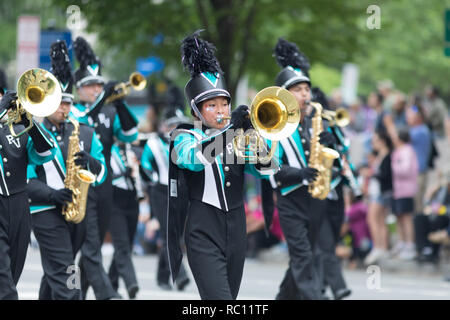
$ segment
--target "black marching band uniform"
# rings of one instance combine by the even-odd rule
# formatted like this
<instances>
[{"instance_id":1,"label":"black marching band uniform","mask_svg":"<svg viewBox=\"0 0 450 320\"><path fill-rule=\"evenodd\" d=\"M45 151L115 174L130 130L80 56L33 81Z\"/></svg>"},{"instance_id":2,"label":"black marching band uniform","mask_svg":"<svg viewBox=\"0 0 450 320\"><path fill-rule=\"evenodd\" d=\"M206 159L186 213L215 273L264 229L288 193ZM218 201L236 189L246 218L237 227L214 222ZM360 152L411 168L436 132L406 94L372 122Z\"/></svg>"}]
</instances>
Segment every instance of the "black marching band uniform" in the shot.
<instances>
[{"instance_id":1,"label":"black marching band uniform","mask_svg":"<svg viewBox=\"0 0 450 320\"><path fill-rule=\"evenodd\" d=\"M167 219L167 199L168 189L170 132L161 132L157 133L151 133L145 145L142 155L141 162L143 170L150 182L148 192L150 200L151 214L156 217L160 225L160 236L162 240L162 246L159 252L157 271L157 282L158 286L164 289L171 289L170 282L170 272L167 251L167 247L166 240L167 236L166 231ZM182 115L178 116L175 111L169 109L164 115L163 125L167 131L181 123L188 123L187 118ZM183 264L181 264L178 276L175 282L179 290L183 290L190 280ZM187 192L182 183L177 193L184 203L181 207L187 209L188 203ZM180 215L180 220L179 224L184 225L186 214L185 209Z\"/></svg>"},{"instance_id":2,"label":"black marching band uniform","mask_svg":"<svg viewBox=\"0 0 450 320\"><path fill-rule=\"evenodd\" d=\"M230 125L221 131L213 130L205 125L207 121L202 121L203 125L196 127L189 125L178 126L171 135L169 176L168 215L167 236L169 261L172 277L175 281L178 274L182 257L180 242L183 226L178 223L181 209L177 191L179 187L178 177L183 174L189 190L189 204L185 235L188 261L202 299L237 299L243 271L246 249L246 221L244 209L243 194L244 170L257 176L274 173L275 169L265 167L258 163L254 165L237 163L231 141L225 141L224 137ZM185 93L193 111L198 118L204 120L201 112L202 102L212 98L223 97L230 103L231 97L226 89L221 69L214 55L215 46L199 38L198 32L184 39L182 46L183 62L192 75L185 88ZM231 115L231 127L235 129L242 128L251 121L244 119L248 112L248 106L239 106ZM215 151L211 154L202 152L215 143Z\"/></svg>"},{"instance_id":3,"label":"black marching band uniform","mask_svg":"<svg viewBox=\"0 0 450 320\"><path fill-rule=\"evenodd\" d=\"M16 138L12 136L9 127L0 122L0 253L0 300L7 299L18 299L16 287L23 268L30 239L31 223L27 191L27 164L41 165L51 160L56 152L55 144L49 134L43 130L39 124L33 120L33 126L28 132ZM16 106L17 95L13 90L5 93L0 101L0 119L4 117L9 109ZM14 130L17 132L30 124L24 115L20 124L14 124ZM6 89L6 85L2 85L2 91Z\"/></svg>"},{"instance_id":4,"label":"black marching band uniform","mask_svg":"<svg viewBox=\"0 0 450 320\"><path fill-rule=\"evenodd\" d=\"M136 231L139 214L139 197L141 197L140 180L136 179L139 172L136 153L130 143L117 142L112 146L111 155L111 169L113 189L113 206L110 227L110 231L114 248L114 255L109 270L109 275L114 289L117 291L119 284L119 277L123 279L130 299L134 299L139 289L135 270L132 259L132 252L133 242Z\"/></svg>"},{"instance_id":5,"label":"black marching band uniform","mask_svg":"<svg viewBox=\"0 0 450 320\"><path fill-rule=\"evenodd\" d=\"M332 170L331 190L326 199L326 210L319 231L319 237L315 253L316 263L323 294L325 293L327 285L330 287L335 299L339 300L351 294L351 291L347 287L342 271L341 263L335 252L336 247L340 239L340 232L345 216L345 207L343 189L345 184L351 187L356 196L362 195L353 172L344 176L343 157L348 161L348 157L349 145L341 128L337 125L335 120L331 122L324 119L324 127L333 134L335 143L332 147L340 153L340 158L335 160ZM325 110L330 110L325 94L318 88L313 88L312 93L312 100L321 104ZM349 169L353 169L351 163L349 163Z\"/></svg>"},{"instance_id":6,"label":"black marching band uniform","mask_svg":"<svg viewBox=\"0 0 450 320\"><path fill-rule=\"evenodd\" d=\"M313 254L317 241L319 229L325 208L325 201L313 198L308 191L308 182L313 181L318 171L308 167L308 163L310 148L310 141L312 133L311 118L307 114L299 124L298 129L288 138L280 141L277 154L281 170L270 178L270 184L276 191L280 223L287 242L290 260L288 269L281 284L276 299L321 299L321 287L318 273L314 266L314 258ZM311 83L308 75L309 63L304 55L300 52L295 44L279 39L275 49L275 54L277 61L283 69L278 74L275 81L276 85L288 89L300 83L307 83L309 87ZM273 209L271 202L272 194L268 190L267 184L264 180L262 185L263 195L263 203L266 226L270 226ZM321 144L330 139L330 134L322 132L320 139Z\"/></svg>"},{"instance_id":7,"label":"black marching band uniform","mask_svg":"<svg viewBox=\"0 0 450 320\"><path fill-rule=\"evenodd\" d=\"M108 174L105 181L101 186L94 188L97 200L91 209L89 213L93 218L88 220L86 240L82 247L82 256L80 260L82 292L84 297L90 283L93 288L97 299L106 299L119 297L112 287L110 280L103 267L102 263L101 246L109 226L112 209L112 200L113 195L112 182L112 175ZM115 138L124 142L133 142L137 137L137 120L128 108L122 98L118 99L110 104L106 104L106 99L114 93L115 82L110 82L105 85L104 89L93 103L81 101L72 106L72 114L80 123L84 123L94 128L97 135L103 146L103 152L107 168L107 172L111 172L110 163L112 146ZM104 80L101 74L101 64L89 45L83 38L79 37L74 42L75 55L80 63L80 67L75 74L76 87L80 88L93 83L104 84Z\"/></svg>"},{"instance_id":8,"label":"black marching band uniform","mask_svg":"<svg viewBox=\"0 0 450 320\"><path fill-rule=\"evenodd\" d=\"M30 211L32 215L32 228L39 245L44 273L41 282L39 293L39 299L52 300L80 300L81 296L79 273L76 269L74 260L84 240L86 228L86 218L77 224L65 220L62 209L66 202L72 202L72 193L70 189L66 189L64 183L66 176L66 163L68 156L69 139L75 127L68 120L57 123L48 117L43 120L43 126L51 135L57 143L57 149L56 156L53 160L42 165L28 164L28 192L30 200ZM102 153L102 146L93 129L86 125L80 123L79 134L80 154L76 153L75 163L88 170L97 176L93 186L100 184L105 180L106 172L104 157ZM59 41L52 44L51 48L52 72L58 79L63 92L61 103L68 104L67 111L68 113L73 102L72 88L73 80L68 52L65 42ZM93 201L92 197L88 197L88 202Z\"/></svg>"}]
</instances>

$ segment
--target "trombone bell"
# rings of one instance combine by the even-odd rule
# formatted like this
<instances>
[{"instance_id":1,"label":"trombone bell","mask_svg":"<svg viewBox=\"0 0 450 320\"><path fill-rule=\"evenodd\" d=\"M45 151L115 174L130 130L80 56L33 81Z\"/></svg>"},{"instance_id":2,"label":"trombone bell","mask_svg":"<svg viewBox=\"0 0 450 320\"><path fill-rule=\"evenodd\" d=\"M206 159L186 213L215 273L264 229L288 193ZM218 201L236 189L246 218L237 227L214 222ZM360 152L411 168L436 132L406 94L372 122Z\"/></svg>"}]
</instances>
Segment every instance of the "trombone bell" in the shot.
<instances>
[{"instance_id":1,"label":"trombone bell","mask_svg":"<svg viewBox=\"0 0 450 320\"><path fill-rule=\"evenodd\" d=\"M278 141L287 138L296 130L300 120L300 110L296 98L287 90L283 88L273 86L264 89L257 93L251 104L250 111L250 119L256 132L248 133L244 135L239 135L234 138L233 142L235 154L239 157L249 161L257 161L263 163L269 162L273 156L277 147ZM273 142L269 152L262 156L258 154L264 151L265 144L263 138Z\"/></svg>"},{"instance_id":2,"label":"trombone bell","mask_svg":"<svg viewBox=\"0 0 450 320\"><path fill-rule=\"evenodd\" d=\"M61 88L59 82L54 75L44 69L34 68L23 73L19 79L17 85L17 93L18 99L23 108L34 116L41 117L45 117L55 112L58 108L60 104L62 96Z\"/></svg>"},{"instance_id":3,"label":"trombone bell","mask_svg":"<svg viewBox=\"0 0 450 320\"><path fill-rule=\"evenodd\" d=\"M54 113L58 108L61 102L62 94L60 83L53 74L43 69L34 68L24 72L19 79L17 83L17 91L18 101L16 101L16 107L8 111L8 119L6 123L9 126L12 137L19 137L33 127L32 116L45 117ZM25 129L18 133L14 131L13 123L20 123L24 116L28 119L30 123Z\"/></svg>"},{"instance_id":4,"label":"trombone bell","mask_svg":"<svg viewBox=\"0 0 450 320\"><path fill-rule=\"evenodd\" d=\"M146 86L147 85L147 81L143 75L141 73L137 72L133 72L130 76L129 81L134 90L139 91L143 90Z\"/></svg>"}]
</instances>

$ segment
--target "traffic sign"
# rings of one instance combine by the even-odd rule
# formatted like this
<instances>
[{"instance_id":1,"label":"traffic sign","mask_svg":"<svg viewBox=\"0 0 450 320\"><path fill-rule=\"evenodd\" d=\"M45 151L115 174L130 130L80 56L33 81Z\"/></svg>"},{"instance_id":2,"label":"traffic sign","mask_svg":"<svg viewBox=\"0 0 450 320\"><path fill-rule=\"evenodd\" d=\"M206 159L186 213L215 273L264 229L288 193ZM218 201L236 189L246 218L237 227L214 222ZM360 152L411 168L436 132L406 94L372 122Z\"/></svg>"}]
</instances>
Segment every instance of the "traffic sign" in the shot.
<instances>
[{"instance_id":1,"label":"traffic sign","mask_svg":"<svg viewBox=\"0 0 450 320\"><path fill-rule=\"evenodd\" d=\"M143 58L138 58L136 61L136 70L141 73L142 73L144 77L147 77L152 74L152 73L161 71L164 67L164 61L158 57L154 56L149 56L151 57Z\"/></svg>"}]
</instances>

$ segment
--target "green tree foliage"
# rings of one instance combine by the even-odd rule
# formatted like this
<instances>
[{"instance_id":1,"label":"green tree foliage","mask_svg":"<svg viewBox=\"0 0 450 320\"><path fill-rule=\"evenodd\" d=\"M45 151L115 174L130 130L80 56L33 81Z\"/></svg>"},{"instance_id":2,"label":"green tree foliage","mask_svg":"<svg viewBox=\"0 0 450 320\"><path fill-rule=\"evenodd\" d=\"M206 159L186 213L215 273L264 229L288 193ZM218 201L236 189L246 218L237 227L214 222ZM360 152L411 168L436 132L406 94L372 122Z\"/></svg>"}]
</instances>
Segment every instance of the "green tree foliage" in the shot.
<instances>
[{"instance_id":1,"label":"green tree foliage","mask_svg":"<svg viewBox=\"0 0 450 320\"><path fill-rule=\"evenodd\" d=\"M351 59L354 53L362 48L358 43L358 36L364 28L360 18L366 14L366 1L351 0L343 1L313 0L285 0L281 1L263 0L202 0L154 1L130 0L126 1L92 0L52 0L56 4L65 7L71 4L77 4L89 22L88 29L97 33L106 47L117 48L131 59L152 54L163 57L168 65L181 69L180 46L182 38L198 29L205 29L203 36L216 45L218 58L225 73L230 91L235 92L238 81L245 73L249 75L251 84L261 88L272 84L279 69L272 54L277 40L280 36L297 43L313 64L319 61L333 67L339 67L342 63ZM164 36L163 44L153 44L153 38L161 32Z\"/></svg>"},{"instance_id":2,"label":"green tree foliage","mask_svg":"<svg viewBox=\"0 0 450 320\"><path fill-rule=\"evenodd\" d=\"M444 14L446 9L450 9L450 0L403 0L389 1L385 0L378 3L381 9L381 30L367 30L367 33L374 35L369 39L362 35L361 40L369 53L356 52L355 61L360 67L361 82L360 92L366 94L373 89L377 81L391 78L398 89L408 93L415 90L420 90L425 83L431 83L440 87L444 93L450 94L450 88L447 84L450 71L450 57L444 56Z\"/></svg>"}]
</instances>

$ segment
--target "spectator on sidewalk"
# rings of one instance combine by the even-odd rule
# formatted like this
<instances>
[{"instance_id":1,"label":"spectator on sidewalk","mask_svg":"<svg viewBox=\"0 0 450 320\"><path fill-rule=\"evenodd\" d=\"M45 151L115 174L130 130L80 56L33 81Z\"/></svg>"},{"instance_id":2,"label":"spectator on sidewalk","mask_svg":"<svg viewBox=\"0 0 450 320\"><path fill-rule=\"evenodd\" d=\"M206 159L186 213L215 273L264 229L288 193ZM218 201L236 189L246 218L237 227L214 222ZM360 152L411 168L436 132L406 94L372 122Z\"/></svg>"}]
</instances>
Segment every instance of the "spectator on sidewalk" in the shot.
<instances>
[{"instance_id":1,"label":"spectator on sidewalk","mask_svg":"<svg viewBox=\"0 0 450 320\"><path fill-rule=\"evenodd\" d=\"M416 215L414 220L416 237L416 246L419 254L418 261L421 262L430 262L437 263L439 259L439 252L441 244L450 244L450 236L449 238L450 228L449 224L450 196L450 172L448 172L438 184L434 186L430 192L426 196L426 200L423 213Z\"/></svg>"},{"instance_id":2,"label":"spectator on sidewalk","mask_svg":"<svg viewBox=\"0 0 450 320\"><path fill-rule=\"evenodd\" d=\"M426 117L426 122L432 131L436 138L440 138L440 139L445 137L445 120L447 116L447 107L445 103L440 96L438 88L434 86L430 85L427 86L425 91L426 97L424 100L424 109Z\"/></svg>"},{"instance_id":3,"label":"spectator on sidewalk","mask_svg":"<svg viewBox=\"0 0 450 320\"><path fill-rule=\"evenodd\" d=\"M369 229L367 222L367 218L368 208L362 197L355 197L350 191L350 201L351 203L349 207L346 211L346 217L343 229L348 230L348 234L350 234L352 241L352 254L350 258L350 264L354 267L360 265L370 251L372 246Z\"/></svg>"},{"instance_id":4,"label":"spectator on sidewalk","mask_svg":"<svg viewBox=\"0 0 450 320\"><path fill-rule=\"evenodd\" d=\"M417 192L418 164L416 153L410 143L410 138L408 129L404 128L399 130L398 135L394 132L391 136L395 147L393 152L391 161L393 180L393 193L392 212L396 215L399 239L391 252L393 256L397 256L403 260L410 260L415 258L416 254L414 242L414 227L413 223L414 203L414 198ZM395 130L395 126L391 128Z\"/></svg>"},{"instance_id":5,"label":"spectator on sidewalk","mask_svg":"<svg viewBox=\"0 0 450 320\"><path fill-rule=\"evenodd\" d=\"M423 110L421 106L419 97L415 97L411 106L407 110L406 117L407 115L407 121L410 129L409 132L411 140L411 143L417 155L419 167L418 188L415 199L415 212L423 212L423 195L425 194L427 185L427 175L429 167L429 163L431 152L431 143L432 139L430 131L424 122L425 118Z\"/></svg>"},{"instance_id":6,"label":"spectator on sidewalk","mask_svg":"<svg viewBox=\"0 0 450 320\"><path fill-rule=\"evenodd\" d=\"M372 187L368 215L368 223L374 246L364 262L367 266L375 263L380 259L387 257L388 242L389 236L388 229L385 222L388 211L391 208L392 194L393 189L392 182L391 157L392 143L387 133L379 132L374 134L373 142L373 148L377 155L374 162L373 175L371 181Z\"/></svg>"}]
</instances>

